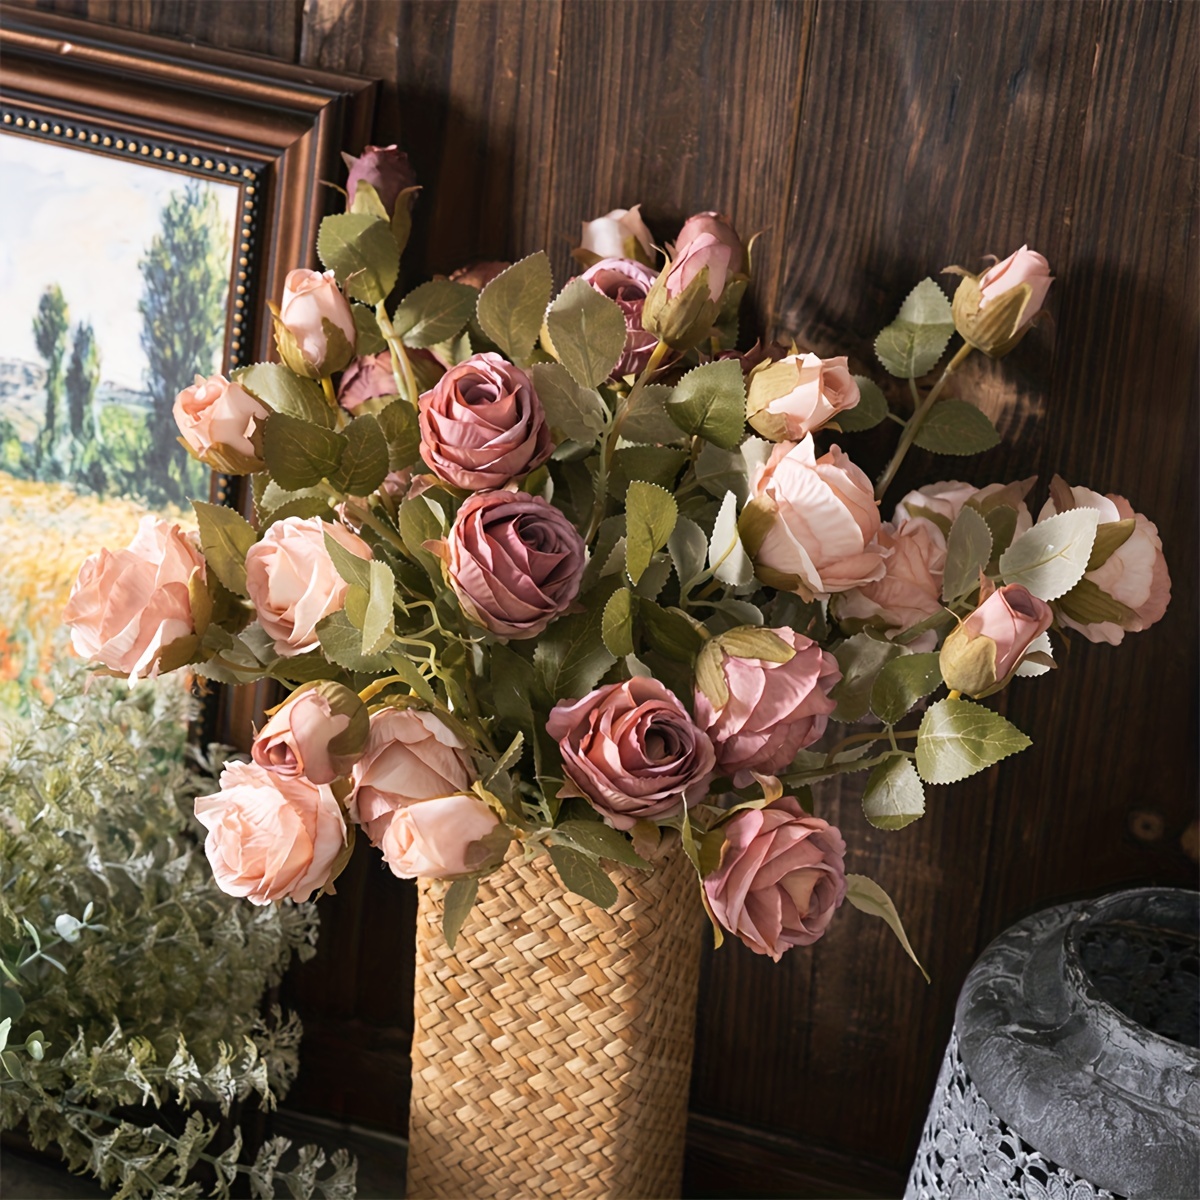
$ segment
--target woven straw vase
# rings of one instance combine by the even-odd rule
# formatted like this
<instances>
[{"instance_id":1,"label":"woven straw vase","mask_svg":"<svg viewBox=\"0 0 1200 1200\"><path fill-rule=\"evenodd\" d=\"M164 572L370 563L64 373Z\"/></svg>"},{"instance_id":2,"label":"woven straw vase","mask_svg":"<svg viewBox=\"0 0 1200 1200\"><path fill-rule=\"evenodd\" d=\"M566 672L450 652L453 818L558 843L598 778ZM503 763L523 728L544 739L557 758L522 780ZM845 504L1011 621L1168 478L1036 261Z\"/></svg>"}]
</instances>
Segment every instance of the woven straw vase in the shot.
<instances>
[{"instance_id":1,"label":"woven straw vase","mask_svg":"<svg viewBox=\"0 0 1200 1200\"><path fill-rule=\"evenodd\" d=\"M651 873L616 868L619 902L606 912L565 891L545 858L525 866L510 861L480 884L479 897L451 952L442 936L442 883L422 880L419 885L408 1197L416 1198L653 1198L677 1196L681 1179L703 918L693 871L677 842Z\"/></svg>"}]
</instances>

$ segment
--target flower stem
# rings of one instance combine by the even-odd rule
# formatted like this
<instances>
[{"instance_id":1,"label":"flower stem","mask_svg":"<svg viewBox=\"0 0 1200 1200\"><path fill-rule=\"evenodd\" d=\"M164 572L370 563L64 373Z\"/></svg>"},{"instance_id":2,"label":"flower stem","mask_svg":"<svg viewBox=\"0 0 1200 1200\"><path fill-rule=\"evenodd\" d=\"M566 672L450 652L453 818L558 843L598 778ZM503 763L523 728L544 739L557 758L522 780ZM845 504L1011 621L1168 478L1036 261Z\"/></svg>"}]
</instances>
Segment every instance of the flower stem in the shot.
<instances>
[{"instance_id":1,"label":"flower stem","mask_svg":"<svg viewBox=\"0 0 1200 1200\"><path fill-rule=\"evenodd\" d=\"M419 392L412 366L401 338L397 334L388 315L385 302L381 300L376 306L375 312L378 324L391 353L394 376L399 394L405 398L415 409L418 405Z\"/></svg>"},{"instance_id":2,"label":"flower stem","mask_svg":"<svg viewBox=\"0 0 1200 1200\"><path fill-rule=\"evenodd\" d=\"M334 410L337 411L339 407L335 392L334 391L331 377L323 374L320 378L321 385L326 399Z\"/></svg>"}]
</instances>

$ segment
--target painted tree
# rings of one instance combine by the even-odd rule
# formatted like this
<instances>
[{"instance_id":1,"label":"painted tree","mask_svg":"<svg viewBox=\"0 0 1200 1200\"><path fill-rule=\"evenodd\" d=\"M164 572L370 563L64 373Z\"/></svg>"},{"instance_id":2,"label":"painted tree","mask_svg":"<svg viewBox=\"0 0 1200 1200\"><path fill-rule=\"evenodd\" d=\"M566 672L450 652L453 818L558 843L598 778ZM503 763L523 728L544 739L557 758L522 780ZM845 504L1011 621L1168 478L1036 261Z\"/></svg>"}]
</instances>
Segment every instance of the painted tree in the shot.
<instances>
[{"instance_id":1,"label":"painted tree","mask_svg":"<svg viewBox=\"0 0 1200 1200\"><path fill-rule=\"evenodd\" d=\"M36 445L36 469L39 474L45 476L53 473L52 458L58 431L57 427L63 387L63 363L66 352L66 338L69 322L68 308L60 285L54 284L45 289L40 299L37 312L33 320L33 331L38 351L46 363L46 401L45 420Z\"/></svg>"},{"instance_id":2,"label":"painted tree","mask_svg":"<svg viewBox=\"0 0 1200 1200\"><path fill-rule=\"evenodd\" d=\"M74 481L87 483L99 492L103 487L103 476L94 448L98 426L95 398L100 378L101 358L91 322L81 322L75 326L70 359L65 376L66 405L71 439L71 474Z\"/></svg>"}]
</instances>

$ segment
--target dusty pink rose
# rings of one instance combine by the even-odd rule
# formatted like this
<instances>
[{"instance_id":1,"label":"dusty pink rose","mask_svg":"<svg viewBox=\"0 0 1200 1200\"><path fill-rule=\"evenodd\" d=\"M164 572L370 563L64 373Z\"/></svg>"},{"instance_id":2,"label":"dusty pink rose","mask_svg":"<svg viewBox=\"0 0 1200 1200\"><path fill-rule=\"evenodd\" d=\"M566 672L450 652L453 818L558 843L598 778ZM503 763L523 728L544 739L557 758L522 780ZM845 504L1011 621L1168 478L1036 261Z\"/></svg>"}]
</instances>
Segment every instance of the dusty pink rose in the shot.
<instances>
[{"instance_id":1,"label":"dusty pink rose","mask_svg":"<svg viewBox=\"0 0 1200 1200\"><path fill-rule=\"evenodd\" d=\"M220 374L215 374L206 379L197 375L195 383L178 394L173 404L173 415L183 439L197 457L218 469L234 473L245 473L263 469L263 464L252 440L257 422L265 419L271 411L256 398Z\"/></svg>"},{"instance_id":2,"label":"dusty pink rose","mask_svg":"<svg viewBox=\"0 0 1200 1200\"><path fill-rule=\"evenodd\" d=\"M260 766L285 776L302 776L314 784L327 784L346 774L362 753L367 736L368 718L366 708L355 693L340 683L326 681L302 687L274 712L255 738L251 748L252 759Z\"/></svg>"},{"instance_id":3,"label":"dusty pink rose","mask_svg":"<svg viewBox=\"0 0 1200 1200\"><path fill-rule=\"evenodd\" d=\"M330 787L276 774L254 763L228 762L220 777L220 791L195 801L195 816L208 831L204 848L220 890L262 906L285 897L301 903L329 882L335 864L346 843L346 828L341 808Z\"/></svg>"},{"instance_id":4,"label":"dusty pink rose","mask_svg":"<svg viewBox=\"0 0 1200 1200\"><path fill-rule=\"evenodd\" d=\"M346 410L352 412L366 401L380 397L397 395L397 388L390 351L384 351L376 355L354 358L341 375L337 391L338 402Z\"/></svg>"},{"instance_id":5,"label":"dusty pink rose","mask_svg":"<svg viewBox=\"0 0 1200 1200\"><path fill-rule=\"evenodd\" d=\"M358 184L363 181L375 189L390 218L401 192L416 186L417 182L416 174L409 162L408 155L393 144L385 147L367 145L360 156L342 155L349 169L346 185L348 208L353 206Z\"/></svg>"},{"instance_id":6,"label":"dusty pink rose","mask_svg":"<svg viewBox=\"0 0 1200 1200\"><path fill-rule=\"evenodd\" d=\"M940 652L941 672L947 687L974 696L984 694L1006 679L1018 667L1034 641L1049 629L1054 617L1050 606L1020 584L1009 584L994 591L946 638Z\"/></svg>"},{"instance_id":7,"label":"dusty pink rose","mask_svg":"<svg viewBox=\"0 0 1200 1200\"><path fill-rule=\"evenodd\" d=\"M642 312L645 300L656 278L655 272L642 264L633 260L618 258L601 259L580 276L599 292L616 302L624 315L626 327L626 340L624 350L612 372L614 378L639 374L646 365L658 339L643 329Z\"/></svg>"},{"instance_id":8,"label":"dusty pink rose","mask_svg":"<svg viewBox=\"0 0 1200 1200\"><path fill-rule=\"evenodd\" d=\"M397 809L379 843L385 861L395 876L402 878L444 878L469 872L478 865L471 852L471 844L484 838L498 826L499 820L493 811L474 795L455 794L408 804Z\"/></svg>"},{"instance_id":9,"label":"dusty pink rose","mask_svg":"<svg viewBox=\"0 0 1200 1200\"><path fill-rule=\"evenodd\" d=\"M325 546L325 534L331 536L347 550L365 560L374 557L368 544L342 525L324 522L321 518L290 517L270 525L260 541L251 547L246 557L247 589L262 628L273 638L279 655L291 657L314 650L319 644L316 626L320 620L343 607L348 586L338 573Z\"/></svg>"},{"instance_id":10,"label":"dusty pink rose","mask_svg":"<svg viewBox=\"0 0 1200 1200\"><path fill-rule=\"evenodd\" d=\"M759 368L751 375L748 388L747 417L750 425L759 433L773 441L797 441L821 428L841 412L856 407L860 398L859 386L849 372L847 358L841 357L823 360L814 353L790 355L773 364Z\"/></svg>"},{"instance_id":11,"label":"dusty pink rose","mask_svg":"<svg viewBox=\"0 0 1200 1200\"><path fill-rule=\"evenodd\" d=\"M614 828L628 830L639 820L653 820L675 815L684 801L690 807L703 799L716 762L711 739L693 721L680 702L659 680L636 676L626 682L604 686L575 701L559 701L548 718L547 732L560 743L566 781L560 795L584 797Z\"/></svg>"},{"instance_id":12,"label":"dusty pink rose","mask_svg":"<svg viewBox=\"0 0 1200 1200\"><path fill-rule=\"evenodd\" d=\"M788 765L799 751L820 739L836 704L828 695L842 677L836 659L809 638L787 627L778 627L772 631L797 652L788 662L780 663L722 653L721 668L729 699L717 709L700 688L695 693L696 723L707 732L715 747L718 767L734 778L735 787L751 783L751 771L772 775Z\"/></svg>"},{"instance_id":13,"label":"dusty pink rose","mask_svg":"<svg viewBox=\"0 0 1200 1200\"><path fill-rule=\"evenodd\" d=\"M713 303L719 301L724 291L730 268L732 253L731 248L711 233L701 233L691 240L672 262L665 279L666 296L672 300L684 293L692 282L707 268L708 292Z\"/></svg>"},{"instance_id":14,"label":"dusty pink rose","mask_svg":"<svg viewBox=\"0 0 1200 1200\"><path fill-rule=\"evenodd\" d=\"M1027 245L1023 245L1020 249L987 270L978 280L981 295L979 306L981 310L1002 295L1023 284L1029 284L1031 291L1031 296L1022 314L1017 329L1024 328L1040 310L1053 279L1048 262L1040 253L1029 250Z\"/></svg>"},{"instance_id":15,"label":"dusty pink rose","mask_svg":"<svg viewBox=\"0 0 1200 1200\"><path fill-rule=\"evenodd\" d=\"M1071 487L1076 506L1098 510L1101 524L1132 519L1136 522L1133 533L1101 566L1085 574L1084 579L1129 610L1131 615L1121 621L1083 621L1072 617L1060 606L1058 614L1061 624L1078 631L1093 642L1121 643L1125 633L1144 630L1164 616L1171 594L1171 580L1156 526L1142 514L1135 512L1127 500L1115 494L1102 495L1083 487ZM1039 515L1039 521L1055 514L1055 504L1051 498Z\"/></svg>"},{"instance_id":16,"label":"dusty pink rose","mask_svg":"<svg viewBox=\"0 0 1200 1200\"><path fill-rule=\"evenodd\" d=\"M604 215L591 221L583 223L579 250L598 259L615 258L634 258L649 263L653 261L653 239L640 215L640 205L636 205L631 209L615 209Z\"/></svg>"},{"instance_id":17,"label":"dusty pink rose","mask_svg":"<svg viewBox=\"0 0 1200 1200\"><path fill-rule=\"evenodd\" d=\"M897 527L912 517L924 517L939 525L943 533L947 533L968 501L973 501L978 508L994 497L1017 511L1015 538L1032 527L1033 519L1023 499L1035 481L1035 477L1008 484L991 484L981 488L959 481L944 481L931 484L907 493L895 508L892 520Z\"/></svg>"},{"instance_id":18,"label":"dusty pink rose","mask_svg":"<svg viewBox=\"0 0 1200 1200\"><path fill-rule=\"evenodd\" d=\"M83 562L63 613L77 655L128 677L131 685L143 677L156 675L161 652L172 643L196 632L189 595L189 582L195 574L203 582L206 567L194 534L186 534L169 521L144 516L129 547L113 552L104 548Z\"/></svg>"},{"instance_id":19,"label":"dusty pink rose","mask_svg":"<svg viewBox=\"0 0 1200 1200\"><path fill-rule=\"evenodd\" d=\"M279 319L294 338L300 354L306 363L319 374L327 375L343 368L349 359L345 347L352 353L356 340L356 329L349 303L338 287L333 271L320 272L304 269L294 269L286 277ZM332 343L325 322L341 333L341 346Z\"/></svg>"},{"instance_id":20,"label":"dusty pink rose","mask_svg":"<svg viewBox=\"0 0 1200 1200\"><path fill-rule=\"evenodd\" d=\"M542 406L529 375L497 354L489 352L472 356L446 372L434 388L420 396L419 420L423 460L438 477L455 486L470 491L499 488L528 474L548 459L554 448Z\"/></svg>"},{"instance_id":21,"label":"dusty pink rose","mask_svg":"<svg viewBox=\"0 0 1200 1200\"><path fill-rule=\"evenodd\" d=\"M506 261L483 261L457 268L449 276L450 281L460 283L481 290L495 278L509 268L512 264Z\"/></svg>"},{"instance_id":22,"label":"dusty pink rose","mask_svg":"<svg viewBox=\"0 0 1200 1200\"><path fill-rule=\"evenodd\" d=\"M435 714L418 710L387 707L372 714L366 747L352 770L353 789L348 800L348 815L366 831L373 845L379 845L396 812L406 806L466 791L475 779L466 744Z\"/></svg>"},{"instance_id":23,"label":"dusty pink rose","mask_svg":"<svg viewBox=\"0 0 1200 1200\"><path fill-rule=\"evenodd\" d=\"M586 548L578 531L558 509L540 497L514 491L475 494L462 505L442 550L449 581L468 619L503 638L525 639L538 635L575 600L586 561Z\"/></svg>"},{"instance_id":24,"label":"dusty pink rose","mask_svg":"<svg viewBox=\"0 0 1200 1200\"><path fill-rule=\"evenodd\" d=\"M733 817L725 827L726 837L719 868L704 879L704 887L713 912L720 924L755 952L770 956L776 963L790 947L811 945L824 934L845 896L845 844L839 830L822 819L807 815L793 797L785 796L760 810L746 810Z\"/></svg>"},{"instance_id":25,"label":"dusty pink rose","mask_svg":"<svg viewBox=\"0 0 1200 1200\"><path fill-rule=\"evenodd\" d=\"M678 258L701 236L710 235L729 249L730 255L727 266L730 273L737 274L744 271L746 262L745 252L741 239L728 217L713 211L709 211L693 215L686 220L671 250L672 258Z\"/></svg>"},{"instance_id":26,"label":"dusty pink rose","mask_svg":"<svg viewBox=\"0 0 1200 1200\"><path fill-rule=\"evenodd\" d=\"M798 443L781 442L774 447L766 463L756 469L752 482L753 507L770 522L753 555L760 574L768 584L822 598L883 578L887 553L875 540L881 524L870 480L836 445L818 459L811 434Z\"/></svg>"}]
</instances>

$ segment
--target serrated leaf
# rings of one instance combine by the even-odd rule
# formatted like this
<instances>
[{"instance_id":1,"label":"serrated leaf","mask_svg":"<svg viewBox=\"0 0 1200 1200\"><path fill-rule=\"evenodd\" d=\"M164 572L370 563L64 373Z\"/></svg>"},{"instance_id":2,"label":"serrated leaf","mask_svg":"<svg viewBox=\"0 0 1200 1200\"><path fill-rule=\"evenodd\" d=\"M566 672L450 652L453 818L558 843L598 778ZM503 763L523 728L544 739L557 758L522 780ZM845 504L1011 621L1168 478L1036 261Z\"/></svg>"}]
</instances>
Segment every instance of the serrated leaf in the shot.
<instances>
[{"instance_id":1,"label":"serrated leaf","mask_svg":"<svg viewBox=\"0 0 1200 1200\"><path fill-rule=\"evenodd\" d=\"M381 561L374 559L367 564L370 580L367 604L362 625L362 653L367 656L380 652L395 639L394 610L395 581L387 565Z\"/></svg>"},{"instance_id":2,"label":"serrated leaf","mask_svg":"<svg viewBox=\"0 0 1200 1200\"><path fill-rule=\"evenodd\" d=\"M685 440L685 435L667 413L666 404L672 393L672 388L659 384L649 384L644 387L638 395L631 397L632 402L626 411L620 434L627 442L644 444L665 445L677 444Z\"/></svg>"},{"instance_id":3,"label":"serrated leaf","mask_svg":"<svg viewBox=\"0 0 1200 1200\"><path fill-rule=\"evenodd\" d=\"M983 452L999 444L1001 438L992 423L982 411L967 402L951 399L937 402L924 420L914 440L914 444L924 450L944 455L965 456Z\"/></svg>"},{"instance_id":4,"label":"serrated leaf","mask_svg":"<svg viewBox=\"0 0 1200 1200\"><path fill-rule=\"evenodd\" d=\"M958 782L1031 745L1030 739L1000 715L981 705L961 699L943 699L928 709L919 728L916 749L916 765L921 778L928 783L941 784Z\"/></svg>"},{"instance_id":5,"label":"serrated leaf","mask_svg":"<svg viewBox=\"0 0 1200 1200\"><path fill-rule=\"evenodd\" d=\"M531 371L535 390L541 402L551 429L558 440L568 439L585 446L592 446L605 428L609 417L608 409L599 393L592 388L579 385L560 362L534 364Z\"/></svg>"},{"instance_id":6,"label":"serrated leaf","mask_svg":"<svg viewBox=\"0 0 1200 1200\"><path fill-rule=\"evenodd\" d=\"M691 519L680 516L668 540L667 547L682 591L687 591L704 571L708 550L708 539L701 528Z\"/></svg>"},{"instance_id":7,"label":"serrated leaf","mask_svg":"<svg viewBox=\"0 0 1200 1200\"><path fill-rule=\"evenodd\" d=\"M459 933L476 900L478 889L478 879L458 879L451 882L444 896L442 925L443 935L448 949L453 951Z\"/></svg>"},{"instance_id":8,"label":"serrated leaf","mask_svg":"<svg viewBox=\"0 0 1200 1200\"><path fill-rule=\"evenodd\" d=\"M197 517L201 547L206 562L221 583L232 592L243 597L247 596L245 559L248 552L258 539L258 535L250 524L233 509L200 501L193 500L192 505Z\"/></svg>"},{"instance_id":9,"label":"serrated leaf","mask_svg":"<svg viewBox=\"0 0 1200 1200\"><path fill-rule=\"evenodd\" d=\"M730 450L738 445L745 431L746 413L746 390L740 363L733 358L700 365L684 375L676 385L666 404L667 414L685 433L701 437L719 447Z\"/></svg>"},{"instance_id":10,"label":"serrated leaf","mask_svg":"<svg viewBox=\"0 0 1200 1200\"><path fill-rule=\"evenodd\" d=\"M474 288L447 280L433 280L420 285L407 294L397 307L392 319L393 326L405 345L414 348L426 348L453 339L466 327L474 312L478 294Z\"/></svg>"},{"instance_id":11,"label":"serrated leaf","mask_svg":"<svg viewBox=\"0 0 1200 1200\"><path fill-rule=\"evenodd\" d=\"M489 283L479 295L477 303L477 319L485 334L515 363L523 364L527 362L541 328L543 318L551 297L553 280L549 259L542 250L508 268Z\"/></svg>"},{"instance_id":12,"label":"serrated leaf","mask_svg":"<svg viewBox=\"0 0 1200 1200\"><path fill-rule=\"evenodd\" d=\"M979 571L989 563L992 553L992 536L987 520L970 506L964 506L953 524L948 539L942 593L944 599L951 602L979 587Z\"/></svg>"},{"instance_id":13,"label":"serrated leaf","mask_svg":"<svg viewBox=\"0 0 1200 1200\"><path fill-rule=\"evenodd\" d=\"M386 441L388 452L388 470L395 471L414 465L419 460L421 438L417 413L409 402L397 399L376 414Z\"/></svg>"},{"instance_id":14,"label":"serrated leaf","mask_svg":"<svg viewBox=\"0 0 1200 1200\"><path fill-rule=\"evenodd\" d=\"M317 633L324 657L333 663L346 669L367 674L382 674L393 670L389 659L381 654L366 656L361 653L362 633L353 624L345 612L340 610L326 616L317 624Z\"/></svg>"},{"instance_id":15,"label":"serrated leaf","mask_svg":"<svg viewBox=\"0 0 1200 1200\"><path fill-rule=\"evenodd\" d=\"M403 501L398 508L397 521L400 534L410 554L420 562L435 581L441 581L441 567L438 558L423 547L425 542L440 539L445 534L444 513L424 494Z\"/></svg>"},{"instance_id":16,"label":"serrated leaf","mask_svg":"<svg viewBox=\"0 0 1200 1200\"><path fill-rule=\"evenodd\" d=\"M653 556L650 564L635 587L634 592L637 596L652 600L657 599L671 575L672 565L668 554L658 553Z\"/></svg>"},{"instance_id":17,"label":"serrated leaf","mask_svg":"<svg viewBox=\"0 0 1200 1200\"><path fill-rule=\"evenodd\" d=\"M351 303L351 311L356 331L355 352L358 357L372 356L387 350L387 344L380 330L374 309L358 303Z\"/></svg>"},{"instance_id":18,"label":"serrated leaf","mask_svg":"<svg viewBox=\"0 0 1200 1200\"><path fill-rule=\"evenodd\" d=\"M1042 632L1031 642L1014 673L1017 677L1036 677L1042 675L1055 668L1052 645L1048 632Z\"/></svg>"},{"instance_id":19,"label":"serrated leaf","mask_svg":"<svg viewBox=\"0 0 1200 1200\"><path fill-rule=\"evenodd\" d=\"M796 650L773 630L750 626L730 630L720 635L717 640L722 650L731 656L775 663L786 663L796 656Z\"/></svg>"},{"instance_id":20,"label":"serrated leaf","mask_svg":"<svg viewBox=\"0 0 1200 1200\"><path fill-rule=\"evenodd\" d=\"M704 644L701 634L680 611L664 608L653 601L642 599L639 604L639 615L647 641L652 648L673 661L683 663L690 663Z\"/></svg>"},{"instance_id":21,"label":"serrated leaf","mask_svg":"<svg viewBox=\"0 0 1200 1200\"><path fill-rule=\"evenodd\" d=\"M582 600L588 606L586 611L559 618L538 638L534 653L534 662L544 681L552 699L577 699L590 692L616 659L604 644L601 631L603 614L609 595L618 582L614 579L605 581Z\"/></svg>"},{"instance_id":22,"label":"serrated leaf","mask_svg":"<svg viewBox=\"0 0 1200 1200\"><path fill-rule=\"evenodd\" d=\"M921 325L898 319L879 333L875 343L876 354L884 368L895 377L908 379L918 378L930 372L941 358L954 330L953 325Z\"/></svg>"},{"instance_id":23,"label":"serrated leaf","mask_svg":"<svg viewBox=\"0 0 1200 1200\"><path fill-rule=\"evenodd\" d=\"M577 383L586 388L594 388L607 379L624 350L626 335L624 315L616 303L595 289L585 279L576 279L567 284L546 313L546 324L555 355Z\"/></svg>"},{"instance_id":24,"label":"serrated leaf","mask_svg":"<svg viewBox=\"0 0 1200 1200\"><path fill-rule=\"evenodd\" d=\"M625 835L601 821L579 820L568 820L555 827L552 836L564 839L574 848L615 862L641 869L649 869L651 865L637 853Z\"/></svg>"},{"instance_id":25,"label":"serrated leaf","mask_svg":"<svg viewBox=\"0 0 1200 1200\"><path fill-rule=\"evenodd\" d=\"M382 483L388 472L389 464L389 445L378 419L372 415L362 415L353 419L343 432L345 444L337 470L329 478L330 485L344 494L361 497L369 496Z\"/></svg>"},{"instance_id":26,"label":"serrated leaf","mask_svg":"<svg viewBox=\"0 0 1200 1200\"><path fill-rule=\"evenodd\" d=\"M897 315L897 319L920 325L953 325L953 315L951 302L936 282L931 277L926 277L915 286L906 298Z\"/></svg>"},{"instance_id":27,"label":"serrated leaf","mask_svg":"<svg viewBox=\"0 0 1200 1200\"><path fill-rule=\"evenodd\" d=\"M709 549L709 564L717 580L730 586L739 586L749 583L754 575L754 567L742 544L738 531L737 496L731 491L726 494L714 523Z\"/></svg>"},{"instance_id":28,"label":"serrated leaf","mask_svg":"<svg viewBox=\"0 0 1200 1200\"><path fill-rule=\"evenodd\" d=\"M390 670L401 678L419 698L433 707L439 702L430 684L421 674L416 664L404 652L388 651L382 656L387 660Z\"/></svg>"},{"instance_id":29,"label":"serrated leaf","mask_svg":"<svg viewBox=\"0 0 1200 1200\"><path fill-rule=\"evenodd\" d=\"M915 954L904 930L901 920L893 902L884 890L875 882L864 876L853 874L846 874L847 890L846 899L852 906L865 913L883 919L895 935L910 958L922 973L928 984L930 976Z\"/></svg>"},{"instance_id":30,"label":"serrated leaf","mask_svg":"<svg viewBox=\"0 0 1200 1200\"><path fill-rule=\"evenodd\" d=\"M843 723L853 723L865 716L869 710L871 693L876 678L885 664L902 653L901 648L889 642L879 641L864 633L858 633L847 639L832 651L838 662L843 677L829 695L837 702L837 707L831 715L833 720Z\"/></svg>"},{"instance_id":31,"label":"serrated leaf","mask_svg":"<svg viewBox=\"0 0 1200 1200\"><path fill-rule=\"evenodd\" d=\"M639 481L657 485L668 490L672 490L679 472L689 458L687 451L670 447L650 446L626 446L617 450L613 457L613 467L610 475L609 492L617 498L624 501L630 482Z\"/></svg>"},{"instance_id":32,"label":"serrated leaf","mask_svg":"<svg viewBox=\"0 0 1200 1200\"><path fill-rule=\"evenodd\" d=\"M1055 600L1069 592L1083 577L1094 546L1099 515L1096 509L1077 508L1040 521L1016 540L1000 558L999 568L1005 583L1021 583L1033 594L1047 601Z\"/></svg>"},{"instance_id":33,"label":"serrated leaf","mask_svg":"<svg viewBox=\"0 0 1200 1200\"><path fill-rule=\"evenodd\" d=\"M626 513L626 568L632 582L636 584L648 566L654 553L664 546L673 530L678 516L678 509L674 496L663 488L653 484L636 481L630 484L625 497Z\"/></svg>"},{"instance_id":34,"label":"serrated leaf","mask_svg":"<svg viewBox=\"0 0 1200 1200\"><path fill-rule=\"evenodd\" d=\"M773 447L771 443L759 437L752 436L745 439L735 451L725 451L708 442L703 446L697 460L695 469L697 482L712 495L719 499L732 490L743 506L749 499L750 480L756 469L767 461Z\"/></svg>"},{"instance_id":35,"label":"serrated leaf","mask_svg":"<svg viewBox=\"0 0 1200 1200\"><path fill-rule=\"evenodd\" d=\"M399 249L388 222L371 214L359 213L342 213L324 218L319 228L317 248L321 261L327 270L333 270L338 282L349 296L365 304L374 305L385 299L396 282L399 266Z\"/></svg>"},{"instance_id":36,"label":"serrated leaf","mask_svg":"<svg viewBox=\"0 0 1200 1200\"><path fill-rule=\"evenodd\" d=\"M1072 621L1082 625L1110 623L1128 627L1138 615L1134 610L1123 604L1104 591L1092 580L1084 577L1069 591L1055 602L1056 608Z\"/></svg>"},{"instance_id":37,"label":"serrated leaf","mask_svg":"<svg viewBox=\"0 0 1200 1200\"><path fill-rule=\"evenodd\" d=\"M843 432L853 432L864 431L875 427L887 417L889 409L884 393L874 381L865 376L855 375L853 377L859 388L860 396L859 403L853 408L839 412L833 419Z\"/></svg>"},{"instance_id":38,"label":"serrated leaf","mask_svg":"<svg viewBox=\"0 0 1200 1200\"><path fill-rule=\"evenodd\" d=\"M1133 517L1113 522L1102 522L1097 525L1096 536L1087 566L1087 572L1098 570L1132 535L1136 527L1136 521Z\"/></svg>"},{"instance_id":39,"label":"serrated leaf","mask_svg":"<svg viewBox=\"0 0 1200 1200\"><path fill-rule=\"evenodd\" d=\"M921 781L911 760L904 755L894 755L875 767L868 779L862 802L866 818L876 828L892 831L901 829L923 816L925 811L924 790Z\"/></svg>"},{"instance_id":40,"label":"serrated leaf","mask_svg":"<svg viewBox=\"0 0 1200 1200\"><path fill-rule=\"evenodd\" d=\"M324 543L326 551L339 575L350 586L359 588L365 592L369 592L371 584L370 560L354 553L348 549L327 531L324 535Z\"/></svg>"},{"instance_id":41,"label":"serrated leaf","mask_svg":"<svg viewBox=\"0 0 1200 1200\"><path fill-rule=\"evenodd\" d=\"M602 621L602 637L605 645L615 657L620 658L633 653L634 649L632 630L633 596L627 588L620 588L612 594L605 606Z\"/></svg>"},{"instance_id":42,"label":"serrated leaf","mask_svg":"<svg viewBox=\"0 0 1200 1200\"><path fill-rule=\"evenodd\" d=\"M935 691L942 682L938 652L929 652L902 656L892 659L883 666L876 678L871 690L871 709L884 724L895 725L921 699Z\"/></svg>"},{"instance_id":43,"label":"serrated leaf","mask_svg":"<svg viewBox=\"0 0 1200 1200\"><path fill-rule=\"evenodd\" d=\"M528 727L532 725L532 692L534 685L534 671L531 663L504 644L497 644L491 648L490 655L491 659L492 703L497 716L519 727Z\"/></svg>"},{"instance_id":44,"label":"serrated leaf","mask_svg":"<svg viewBox=\"0 0 1200 1200\"><path fill-rule=\"evenodd\" d=\"M1001 505L990 509L984 515L992 541L992 546L990 563L1004 553L1012 543L1017 528L1018 514L1016 509L1008 505Z\"/></svg>"},{"instance_id":45,"label":"serrated leaf","mask_svg":"<svg viewBox=\"0 0 1200 1200\"><path fill-rule=\"evenodd\" d=\"M610 909L618 900L618 890L614 883L593 858L569 847L560 845L549 845L548 851L559 876L567 890L606 910Z\"/></svg>"},{"instance_id":46,"label":"serrated leaf","mask_svg":"<svg viewBox=\"0 0 1200 1200\"><path fill-rule=\"evenodd\" d=\"M262 424L263 456L272 479L285 489L298 490L315 486L337 471L346 442L340 434L303 420L275 412Z\"/></svg>"},{"instance_id":47,"label":"serrated leaf","mask_svg":"<svg viewBox=\"0 0 1200 1200\"><path fill-rule=\"evenodd\" d=\"M297 375L280 363L259 363L250 365L235 375L238 384L260 400L275 412L327 428L333 428L339 412L325 397L319 384L312 380Z\"/></svg>"}]
</instances>

